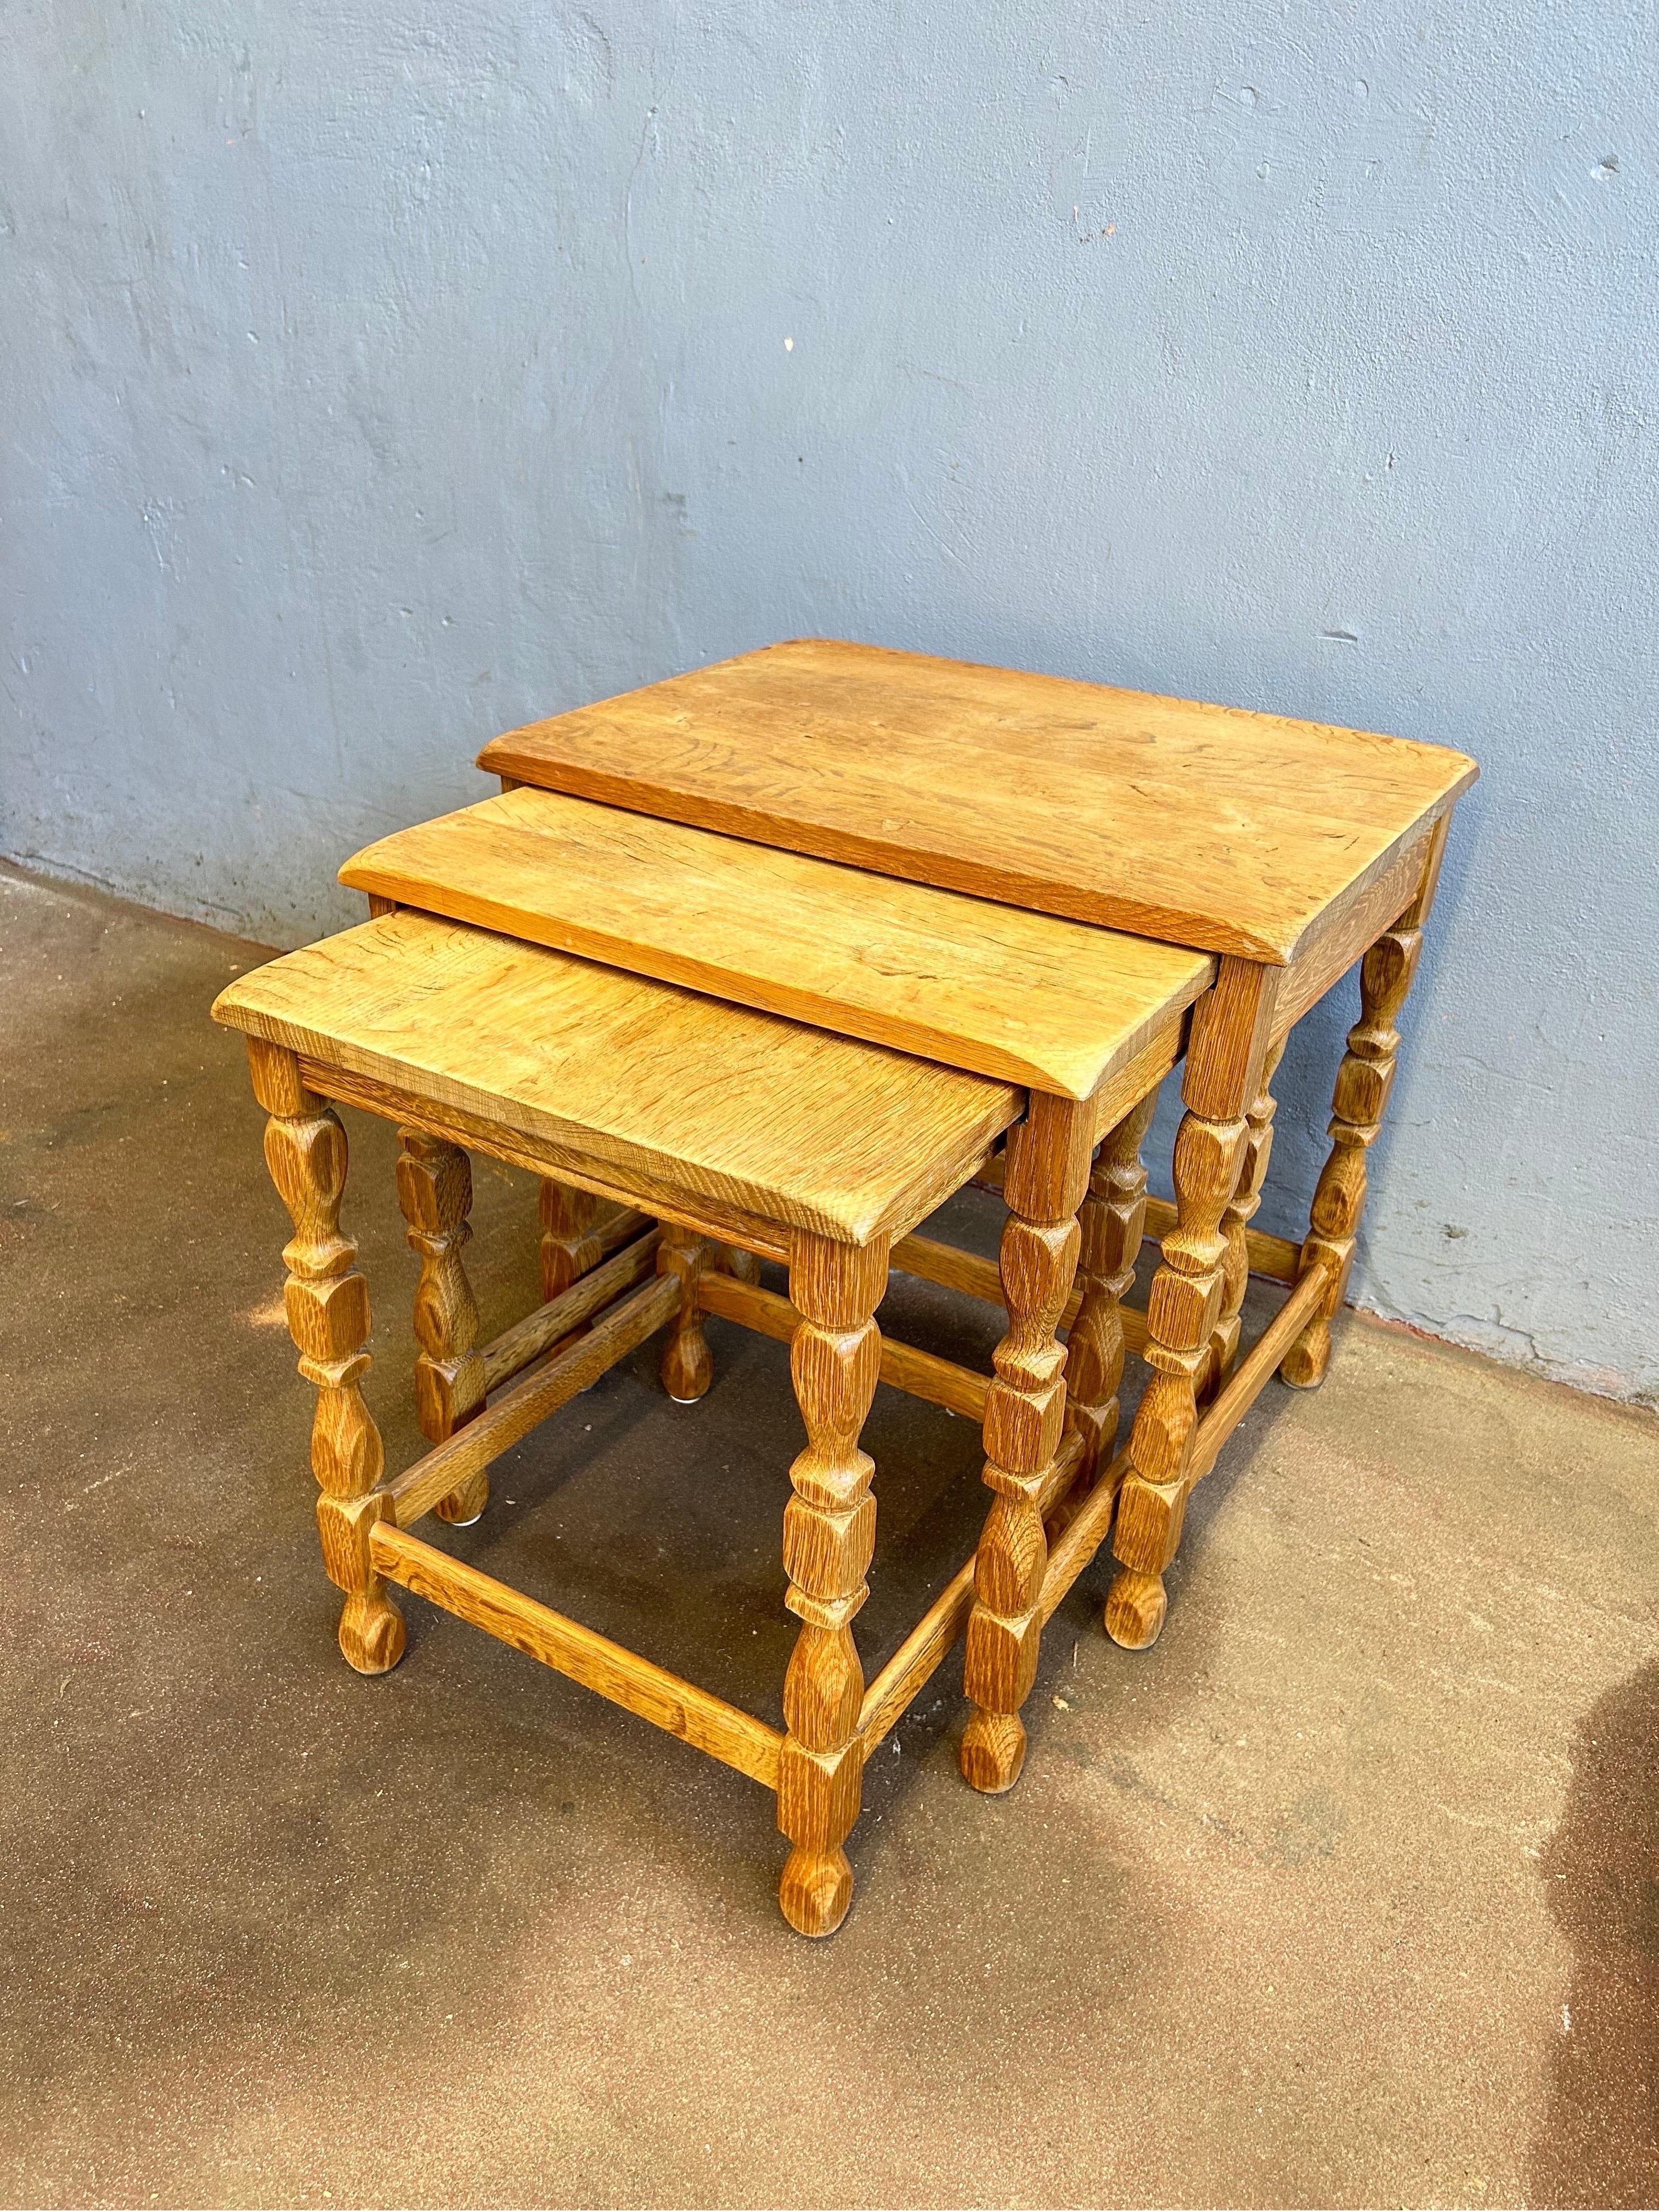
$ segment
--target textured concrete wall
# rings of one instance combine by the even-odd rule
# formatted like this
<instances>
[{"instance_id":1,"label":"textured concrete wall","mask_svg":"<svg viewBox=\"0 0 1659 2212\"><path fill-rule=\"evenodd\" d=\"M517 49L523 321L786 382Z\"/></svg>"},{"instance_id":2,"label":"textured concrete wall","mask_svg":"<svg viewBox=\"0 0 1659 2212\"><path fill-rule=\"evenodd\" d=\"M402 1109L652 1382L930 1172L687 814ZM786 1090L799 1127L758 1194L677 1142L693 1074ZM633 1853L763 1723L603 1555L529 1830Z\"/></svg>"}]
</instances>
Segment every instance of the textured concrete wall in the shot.
<instances>
[{"instance_id":1,"label":"textured concrete wall","mask_svg":"<svg viewBox=\"0 0 1659 2212\"><path fill-rule=\"evenodd\" d=\"M1224 10L941 0L934 6L406 0L268 7L254 0L14 0L0 18L0 246L4 770L0 849L188 912L290 941L348 916L331 870L362 839L481 791L471 752L509 724L787 634L833 633L1387 728L1474 750L1486 777L1461 815L1370 1212L1357 1296L1431 1328L1621 1394L1656 1393L1655 650L1656 25L1648 6L1236 5ZM1292 1229L1315 1171L1346 1000L1309 1023L1286 1061L1273 1225Z\"/></svg>"}]
</instances>

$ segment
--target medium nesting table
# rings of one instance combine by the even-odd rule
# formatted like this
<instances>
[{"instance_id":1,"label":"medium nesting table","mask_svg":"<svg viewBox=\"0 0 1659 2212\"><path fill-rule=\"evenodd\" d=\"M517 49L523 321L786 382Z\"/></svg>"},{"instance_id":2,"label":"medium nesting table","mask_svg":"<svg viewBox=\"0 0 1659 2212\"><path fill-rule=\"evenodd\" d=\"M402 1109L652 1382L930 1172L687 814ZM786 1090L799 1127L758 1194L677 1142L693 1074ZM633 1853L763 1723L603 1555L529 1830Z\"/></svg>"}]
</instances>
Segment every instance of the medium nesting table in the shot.
<instances>
[{"instance_id":1,"label":"medium nesting table","mask_svg":"<svg viewBox=\"0 0 1659 2212\"><path fill-rule=\"evenodd\" d=\"M398 1663L405 1632L387 1585L408 1587L772 1788L790 1849L779 1896L791 1925L814 1936L838 1926L852 1894L845 1844L858 1814L863 1764L944 1660L969 1613L977 1742L988 1786L1004 1786L1043 1625L1109 1530L1118 1466L1109 1453L1126 1331L1118 1310L1139 1243L1146 1180L1135 1164L1151 1096L1181 1053L1188 1007L1211 983L1212 960L1039 915L1007 915L921 886L872 882L890 926L863 994L907 1031L904 974L958 960L950 1024L962 1057L1006 1053L1071 1092L954 1067L462 921L402 909L381 891L371 921L242 976L216 1002L216 1018L246 1032L270 1170L294 1222L284 1299L302 1373L319 1392L311 1447L325 1566L346 1596L338 1633L346 1659L369 1674ZM664 1383L681 1401L708 1388L708 1311L787 1339L807 1443L793 1463L782 1532L787 1604L802 1625L784 1683L782 1732L569 1620L410 1533L428 1513L465 1523L485 1509L489 1464L617 1360L665 1328ZM981 1546L866 1686L851 1626L866 1596L877 1505L859 1435L878 1378L982 1419L993 1504ZM347 1141L331 1100L372 1111L400 1127L398 1192L417 1255L416 1396L433 1449L392 1478L362 1389L370 1362L368 1292L341 1217ZM637 1234L492 1343L482 1346L465 1263L473 1149L609 1203ZM1006 1132L1001 1286L1010 1320L990 1377L882 1338L873 1319L893 1261L940 1275L974 1262L909 1233L940 1201L983 1170ZM1103 1206L1116 1233L1093 1236L1080 1302L1068 1303L1080 1247L1077 1215L1101 1139L1118 1178ZM721 1267L732 1248L787 1265L788 1299ZM823 894L846 872L782 854L764 855ZM1070 1316L1076 1401L1067 1425L1060 1327ZM524 793L515 812L558 814L561 803Z\"/></svg>"}]
</instances>

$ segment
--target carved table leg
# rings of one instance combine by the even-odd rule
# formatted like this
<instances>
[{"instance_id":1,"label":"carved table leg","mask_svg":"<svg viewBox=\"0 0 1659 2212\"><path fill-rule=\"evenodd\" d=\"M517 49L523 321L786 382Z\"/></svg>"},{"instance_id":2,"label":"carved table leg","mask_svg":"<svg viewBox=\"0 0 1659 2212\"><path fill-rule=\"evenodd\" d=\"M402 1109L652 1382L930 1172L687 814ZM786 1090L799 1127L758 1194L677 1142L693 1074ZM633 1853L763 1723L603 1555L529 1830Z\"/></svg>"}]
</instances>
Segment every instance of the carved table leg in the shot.
<instances>
[{"instance_id":1,"label":"carved table leg","mask_svg":"<svg viewBox=\"0 0 1659 2212\"><path fill-rule=\"evenodd\" d=\"M1085 1285L1078 1313L1067 1338L1066 1369L1066 1425L1080 1431L1085 1443L1075 1480L1079 1492L1089 1486L1099 1464L1114 1455L1119 1420L1118 1394L1126 1356L1121 1305L1132 1286L1145 1229L1148 1177L1139 1153L1157 1108L1156 1086L1104 1139L1096 1158L1087 1194L1079 1215L1081 1242L1079 1272Z\"/></svg>"},{"instance_id":2,"label":"carved table leg","mask_svg":"<svg viewBox=\"0 0 1659 2212\"><path fill-rule=\"evenodd\" d=\"M881 1340L872 1316L887 1286L888 1243L884 1237L862 1248L839 1244L801 1231L794 1236L789 1294L801 1317L792 1342L791 1370L809 1442L790 1468L793 1494L785 1511L782 1555L790 1585L785 1602L803 1623L783 1685L787 1735L780 1756L777 1819L792 1847L780 1884L780 1906L792 1927L805 1936L828 1936L840 1924L850 1904L854 1877L842 1845L860 1810L863 1753L856 1727L865 1686L850 1624L867 1596L866 1576L874 1541L873 1462L857 1443L878 1382Z\"/></svg>"},{"instance_id":3,"label":"carved table leg","mask_svg":"<svg viewBox=\"0 0 1659 2212\"><path fill-rule=\"evenodd\" d=\"M1001 1241L1000 1268L1010 1328L993 1356L996 1374L988 1394L984 1419L985 1482L995 1495L979 1544L964 1671L965 1692L975 1705L958 1753L961 1772L975 1788L994 1794L1012 1788L1023 1765L1026 1738L1020 1711L1036 1675L1042 1625L1037 1606L1048 1560L1042 1506L1064 1425L1066 1352L1055 1333L1075 1276L1081 1240L1076 1215L1090 1185L1091 1121L1087 1105L1033 1093L1026 1118L1010 1134L1004 1189L1008 1214Z\"/></svg>"},{"instance_id":4,"label":"carved table leg","mask_svg":"<svg viewBox=\"0 0 1659 2212\"><path fill-rule=\"evenodd\" d=\"M396 1173L399 1201L407 1225L407 1242L422 1261L413 1324L420 1350L414 1367L417 1413L422 1432L432 1443L442 1442L483 1409L486 1393L484 1365L477 1349L478 1312L461 1255L471 1233L468 1218L472 1199L471 1162L465 1152L447 1140L404 1127ZM455 1525L468 1525L480 1517L489 1500L489 1472L482 1468L436 1505L437 1515Z\"/></svg>"},{"instance_id":5,"label":"carved table leg","mask_svg":"<svg viewBox=\"0 0 1659 2212\"><path fill-rule=\"evenodd\" d=\"M551 1301L599 1263L605 1254L595 1231L603 1203L596 1195L544 1176L540 1184L539 1208L542 1228L540 1248L544 1300Z\"/></svg>"},{"instance_id":6,"label":"carved table leg","mask_svg":"<svg viewBox=\"0 0 1659 2212\"><path fill-rule=\"evenodd\" d=\"M1187 1110L1177 1133L1173 1160L1177 1222L1163 1241L1163 1262L1154 1277L1149 1299L1146 1359L1153 1370L1138 1410L1129 1444L1131 1466L1121 1494L1113 1547L1120 1565L1107 1601L1104 1625L1115 1643L1133 1650L1151 1645L1162 1628L1168 1601L1162 1578L1179 1545L1187 1493L1187 1465L1197 1419L1197 1392L1210 1362L1212 1340L1220 1316L1229 1241L1219 1225L1237 1188L1249 1127L1245 1107L1261 1096L1277 986L1276 972L1231 957L1223 961L1217 983L1195 1008L1182 1088Z\"/></svg>"},{"instance_id":7,"label":"carved table leg","mask_svg":"<svg viewBox=\"0 0 1659 2212\"><path fill-rule=\"evenodd\" d=\"M677 1274L681 1284L681 1304L662 1355L660 1372L665 1389L677 1403L696 1402L708 1391L713 1378L712 1359L705 1334L697 1289L703 1269L713 1262L715 1249L708 1241L677 1224L664 1221L657 1257L658 1273Z\"/></svg>"},{"instance_id":8,"label":"carved table leg","mask_svg":"<svg viewBox=\"0 0 1659 2212\"><path fill-rule=\"evenodd\" d=\"M1259 1091L1247 1110L1247 1133L1236 1188L1219 1224L1227 1245L1223 1261L1223 1291L1219 1318L1211 1340L1209 1365L1203 1394L1206 1398L1215 1394L1228 1377L1237 1358L1242 1328L1242 1308L1248 1287L1249 1269L1247 1228L1260 1206L1273 1144L1273 1119L1277 1107L1270 1086L1285 1045L1281 1038L1264 1054Z\"/></svg>"},{"instance_id":9,"label":"carved table leg","mask_svg":"<svg viewBox=\"0 0 1659 2212\"><path fill-rule=\"evenodd\" d=\"M264 1144L267 1165L293 1220L295 1234L284 1249L286 1315L301 1373L319 1391L310 1456L323 1495L318 1503L326 1565L347 1595L339 1628L339 1646L350 1664L362 1673L379 1673L395 1665L404 1647L405 1626L384 1583L368 1566L367 1545L334 1540L332 1524L377 1491L385 1464L381 1438L362 1395L361 1382L369 1366L370 1314L366 1279L356 1267L356 1244L340 1230L339 1212L349 1161L344 1130L332 1108L304 1085L295 1054L257 1039L248 1040L254 1093L270 1115Z\"/></svg>"},{"instance_id":10,"label":"carved table leg","mask_svg":"<svg viewBox=\"0 0 1659 2212\"><path fill-rule=\"evenodd\" d=\"M1361 1020L1348 1032L1346 1054L1339 1068L1328 1131L1333 1147L1320 1176L1310 1210L1310 1233L1302 1246L1301 1270L1322 1262L1330 1272L1327 1291L1320 1310L1291 1349L1279 1370L1282 1381L1297 1389L1315 1389L1325 1379L1331 1352L1330 1324L1345 1300L1368 1182L1367 1153L1376 1137L1392 1086L1401 1038L1395 1024L1410 989L1420 952L1421 930L1403 921L1379 937L1364 957L1361 969Z\"/></svg>"}]
</instances>

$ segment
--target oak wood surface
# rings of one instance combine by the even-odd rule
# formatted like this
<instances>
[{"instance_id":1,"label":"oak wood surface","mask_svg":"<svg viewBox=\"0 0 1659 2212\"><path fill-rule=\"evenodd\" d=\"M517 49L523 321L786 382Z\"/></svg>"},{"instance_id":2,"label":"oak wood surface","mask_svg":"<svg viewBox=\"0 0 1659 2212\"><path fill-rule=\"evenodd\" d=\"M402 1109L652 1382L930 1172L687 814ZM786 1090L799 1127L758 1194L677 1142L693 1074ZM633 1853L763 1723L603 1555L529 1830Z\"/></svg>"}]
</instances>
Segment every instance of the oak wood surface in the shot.
<instances>
[{"instance_id":1,"label":"oak wood surface","mask_svg":"<svg viewBox=\"0 0 1659 2212\"><path fill-rule=\"evenodd\" d=\"M426 910L972 1071L1083 1099L1133 1058L1206 988L1215 969L1211 957L527 787L397 833L357 853L339 872L342 884Z\"/></svg>"},{"instance_id":2,"label":"oak wood surface","mask_svg":"<svg viewBox=\"0 0 1659 2212\"><path fill-rule=\"evenodd\" d=\"M486 1389L493 1393L586 1322L595 1313L654 1271L659 1231L653 1225L609 1260L576 1279L565 1290L538 1307L483 1348ZM641 1217L621 1216L637 1221Z\"/></svg>"},{"instance_id":3,"label":"oak wood surface","mask_svg":"<svg viewBox=\"0 0 1659 2212\"><path fill-rule=\"evenodd\" d=\"M468 1424L385 1486L393 1500L398 1524L410 1528L447 1494L482 1470L670 1320L678 1310L678 1285L672 1279L659 1275L608 1310L562 1352L503 1391Z\"/></svg>"},{"instance_id":4,"label":"oak wood surface","mask_svg":"<svg viewBox=\"0 0 1659 2212\"><path fill-rule=\"evenodd\" d=\"M989 1379L957 1364L884 1335L880 1340L879 1379L909 1394L975 1420L981 1419ZM699 1280L698 1296L702 1310L780 1341L792 1342L802 1317L787 1298L724 1273L705 1271Z\"/></svg>"},{"instance_id":5,"label":"oak wood surface","mask_svg":"<svg viewBox=\"0 0 1659 2212\"><path fill-rule=\"evenodd\" d=\"M388 1522L381 1520L370 1534L370 1556L379 1575L397 1583L761 1783L775 1789L781 1737L778 1731L726 1701Z\"/></svg>"},{"instance_id":6,"label":"oak wood surface","mask_svg":"<svg viewBox=\"0 0 1659 2212\"><path fill-rule=\"evenodd\" d=\"M969 1171L1023 1103L1014 1088L479 930L401 911L287 955L238 979L216 1000L216 1018L314 1060L459 1109L483 1123L544 1136L597 1162L634 1167L687 1193L854 1244L911 1224Z\"/></svg>"},{"instance_id":7,"label":"oak wood surface","mask_svg":"<svg viewBox=\"0 0 1659 2212\"><path fill-rule=\"evenodd\" d=\"M797 639L507 733L483 748L479 766L516 781L1176 944L1285 964L1475 779L1476 764L1462 753L1376 733L833 641Z\"/></svg>"}]
</instances>

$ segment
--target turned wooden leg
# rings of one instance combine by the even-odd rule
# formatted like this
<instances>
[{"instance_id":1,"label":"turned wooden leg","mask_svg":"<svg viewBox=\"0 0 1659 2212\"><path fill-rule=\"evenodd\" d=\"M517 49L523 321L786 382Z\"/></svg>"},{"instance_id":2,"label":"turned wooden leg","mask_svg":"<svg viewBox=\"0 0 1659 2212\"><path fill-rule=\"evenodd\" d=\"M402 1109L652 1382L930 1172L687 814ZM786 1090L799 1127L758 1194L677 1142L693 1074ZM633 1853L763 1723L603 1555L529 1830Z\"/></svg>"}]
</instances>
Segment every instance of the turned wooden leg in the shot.
<instances>
[{"instance_id":1,"label":"turned wooden leg","mask_svg":"<svg viewBox=\"0 0 1659 2212\"><path fill-rule=\"evenodd\" d=\"M792 1342L791 1374L809 1440L790 1469L793 1493L784 1516L783 1558L789 1584L785 1604L803 1622L783 1685L787 1735L780 1757L777 1823L792 1846L780 1885L780 1906L792 1927L806 1936L827 1936L840 1924L850 1904L854 1876L842 1845L860 1810L863 1751L856 1727L865 1686L850 1624L867 1596L866 1576L874 1541L873 1462L857 1445L878 1376L881 1338L872 1316L886 1288L888 1240L858 1249L797 1231L791 1260L790 1296L801 1317Z\"/></svg>"},{"instance_id":2,"label":"turned wooden leg","mask_svg":"<svg viewBox=\"0 0 1659 2212\"><path fill-rule=\"evenodd\" d=\"M1130 1650L1150 1646L1161 1631L1168 1602L1163 1577L1177 1550L1184 1517L1188 1462L1198 1415L1198 1393L1212 1358L1212 1340L1221 1316L1229 1241L1219 1224L1237 1188L1249 1129L1246 1109L1263 1091L1278 972L1231 957L1222 962L1217 982L1195 1007L1182 1087L1187 1108L1173 1151L1177 1221L1162 1242L1163 1262L1154 1277L1149 1298L1146 1358L1152 1370L1130 1436L1130 1468L1120 1497L1113 1548L1120 1565L1105 1608L1105 1626L1115 1641Z\"/></svg>"},{"instance_id":3,"label":"turned wooden leg","mask_svg":"<svg viewBox=\"0 0 1659 2212\"><path fill-rule=\"evenodd\" d=\"M1285 1045L1281 1038L1264 1054L1259 1091L1248 1109L1246 1134L1236 1188L1219 1224L1226 1247L1222 1263L1223 1287L1219 1318L1211 1340L1209 1362L1202 1395L1213 1396L1231 1373L1237 1355L1242 1327L1242 1309L1249 1278L1248 1227L1259 1208L1273 1145L1273 1120L1277 1105L1269 1088Z\"/></svg>"},{"instance_id":4,"label":"turned wooden leg","mask_svg":"<svg viewBox=\"0 0 1659 2212\"><path fill-rule=\"evenodd\" d=\"M1026 1118L1010 1134L1004 1189L1008 1214L1000 1245L1000 1272L1010 1328L996 1350L984 1417L985 1482L994 1494L975 1557L975 1601L968 1631L963 1686L974 1706L958 1753L962 1774L975 1789L994 1793L1012 1788L1023 1765L1026 1739L1020 1711L1035 1677L1041 1638L1040 1597L1048 1559L1043 1512L1065 1419L1066 1353L1056 1334L1078 1266L1081 1236L1076 1215L1089 1188L1091 1120L1086 1105L1033 1093Z\"/></svg>"},{"instance_id":5,"label":"turned wooden leg","mask_svg":"<svg viewBox=\"0 0 1659 2212\"><path fill-rule=\"evenodd\" d=\"M1368 1184L1367 1154L1376 1137L1392 1086L1401 1039L1395 1023L1414 977L1421 945L1420 928L1397 925L1375 941L1361 966L1361 1020L1349 1031L1334 1089L1333 1116L1328 1127L1333 1146L1319 1179L1310 1210L1310 1233L1302 1245L1301 1270L1322 1263L1329 1272L1326 1295L1317 1313L1287 1354L1279 1369L1280 1379L1295 1389L1315 1389L1324 1380L1331 1353L1330 1324L1346 1297Z\"/></svg>"},{"instance_id":6,"label":"turned wooden leg","mask_svg":"<svg viewBox=\"0 0 1659 2212\"><path fill-rule=\"evenodd\" d=\"M681 1304L662 1355L660 1371L665 1389L676 1402L689 1403L700 1400L711 1385L714 1367L703 1327L703 1316L697 1292L703 1269L712 1264L715 1249L708 1241L675 1224L664 1221L657 1257L658 1273L677 1274L681 1284Z\"/></svg>"},{"instance_id":7,"label":"turned wooden leg","mask_svg":"<svg viewBox=\"0 0 1659 2212\"><path fill-rule=\"evenodd\" d=\"M479 1313L461 1256L471 1233L468 1218L472 1200L471 1163L465 1150L444 1139L405 1127L395 1176L409 1244L421 1260L421 1273L415 1299L414 1326L419 1350L414 1368L417 1414L423 1434L433 1443L442 1442L483 1408L486 1389L483 1361L477 1348ZM458 1526L479 1519L489 1500L488 1470L480 1469L434 1509L441 1517Z\"/></svg>"},{"instance_id":8,"label":"turned wooden leg","mask_svg":"<svg viewBox=\"0 0 1659 2212\"><path fill-rule=\"evenodd\" d=\"M539 1204L542 1229L540 1249L544 1299L550 1302L600 1262L605 1254L596 1232L603 1202L592 1194L562 1183L552 1178L541 1180Z\"/></svg>"},{"instance_id":9,"label":"turned wooden leg","mask_svg":"<svg viewBox=\"0 0 1659 2212\"><path fill-rule=\"evenodd\" d=\"M1078 1489L1087 1487L1101 1462L1109 1462L1115 1450L1120 1415L1118 1396L1126 1355L1121 1304L1133 1285L1146 1216L1147 1174L1139 1155L1159 1095L1156 1086L1105 1139L1097 1152L1079 1221L1081 1236L1079 1271L1084 1287L1078 1313L1068 1335L1066 1362L1066 1425L1082 1434L1083 1451L1075 1478Z\"/></svg>"},{"instance_id":10,"label":"turned wooden leg","mask_svg":"<svg viewBox=\"0 0 1659 2212\"><path fill-rule=\"evenodd\" d=\"M340 1230L339 1212L349 1161L345 1132L332 1109L304 1085L295 1054L260 1040L248 1040L254 1092L270 1115L264 1139L265 1162L293 1220L295 1234L284 1249L286 1315L301 1373L319 1391L310 1456L322 1494L318 1504L325 1565L347 1597L339 1627L339 1646L351 1665L365 1674L386 1671L402 1656L405 1637L404 1620L368 1564L367 1544L339 1534L342 1522L361 1527L383 1510L378 1488L385 1465L381 1437L362 1395L361 1382L369 1366L370 1314L366 1279L356 1267L356 1244Z\"/></svg>"}]
</instances>

